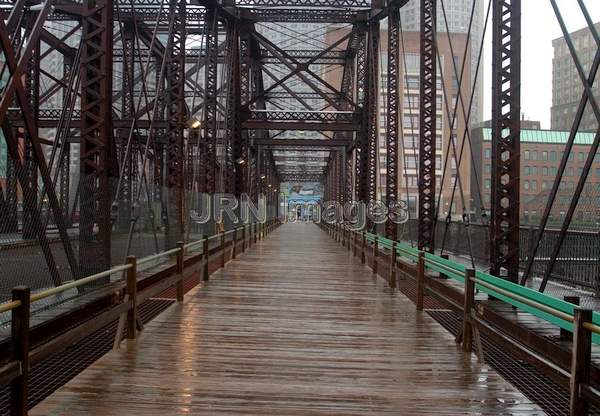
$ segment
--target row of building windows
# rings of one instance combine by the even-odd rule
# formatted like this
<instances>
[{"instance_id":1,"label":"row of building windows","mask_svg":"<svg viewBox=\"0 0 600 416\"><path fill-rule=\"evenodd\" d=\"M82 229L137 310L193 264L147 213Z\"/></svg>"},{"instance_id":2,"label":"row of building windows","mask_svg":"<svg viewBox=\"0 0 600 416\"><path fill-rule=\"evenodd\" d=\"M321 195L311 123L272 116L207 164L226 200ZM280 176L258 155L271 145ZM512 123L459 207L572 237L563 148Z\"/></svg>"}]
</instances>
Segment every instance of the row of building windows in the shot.
<instances>
[{"instance_id":1,"label":"row of building windows","mask_svg":"<svg viewBox=\"0 0 600 416\"><path fill-rule=\"evenodd\" d=\"M522 182L522 189L525 191L538 191L538 180L526 180ZM568 191L574 191L575 187L575 182L569 181L562 181L559 186L559 190ZM552 181L539 181L540 190L544 191L550 189L552 185ZM491 189L491 179L486 179L484 183L485 189Z\"/></svg>"},{"instance_id":2,"label":"row of building windows","mask_svg":"<svg viewBox=\"0 0 600 416\"><path fill-rule=\"evenodd\" d=\"M535 161L539 160L542 161L558 161L559 152L555 151L548 151L528 150L523 151L523 160L530 161L528 160ZM568 159L570 161L574 161L576 156L578 162L584 162L587 157L587 153L583 152L570 152ZM484 159L491 159L491 149L484 149ZM600 154L596 154L594 159L596 162L600 162Z\"/></svg>"}]
</instances>

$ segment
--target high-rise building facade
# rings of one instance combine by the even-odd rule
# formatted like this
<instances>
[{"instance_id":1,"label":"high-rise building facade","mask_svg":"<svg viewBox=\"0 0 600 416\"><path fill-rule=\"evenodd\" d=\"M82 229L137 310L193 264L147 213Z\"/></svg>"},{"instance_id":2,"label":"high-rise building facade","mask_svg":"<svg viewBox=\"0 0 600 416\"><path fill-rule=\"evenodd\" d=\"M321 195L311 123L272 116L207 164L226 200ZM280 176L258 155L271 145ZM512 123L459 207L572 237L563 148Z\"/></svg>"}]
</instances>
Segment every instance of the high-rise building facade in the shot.
<instances>
[{"instance_id":1,"label":"high-rise building facade","mask_svg":"<svg viewBox=\"0 0 600 416\"><path fill-rule=\"evenodd\" d=\"M484 33L485 1L469 0L445 0L443 9L440 1L437 5L437 33L446 33L446 23L444 19L444 9L447 19L447 28L452 33L468 34L469 26L474 1L475 5L471 27L470 42L471 83L475 78L480 48ZM420 0L410 0L401 10L401 19L402 29L406 31L420 31ZM474 90L472 112L469 124L473 126L484 120L483 109L484 105L483 82L482 65ZM462 56L464 49L453 45L454 54ZM452 66L450 70L453 74Z\"/></svg>"},{"instance_id":2,"label":"high-rise building facade","mask_svg":"<svg viewBox=\"0 0 600 416\"><path fill-rule=\"evenodd\" d=\"M553 130L571 130L583 91L582 82L564 37L553 40L554 57L553 55L551 126ZM595 41L589 28L584 28L570 34L575 49L587 78L597 50ZM595 132L599 126L591 105L588 103L578 131L590 131ZM600 80L597 76L593 87L593 91L596 97L600 96ZM600 32L600 22L595 24L596 29Z\"/></svg>"},{"instance_id":3,"label":"high-rise building facade","mask_svg":"<svg viewBox=\"0 0 600 416\"><path fill-rule=\"evenodd\" d=\"M459 104L455 115L454 110L459 94L458 83L452 71L453 59L450 42L453 46L453 51L465 49L467 38L466 34L452 34L440 33L437 37L437 44L442 70L437 72L436 162L436 200L439 204L439 216L444 217L449 214L454 218L459 218L471 210L470 173L472 168L469 145L465 133L466 121ZM418 204L419 185L418 181L419 143L420 31L403 31L404 48L400 50L400 70L399 75L400 115L399 124L402 130L398 146L398 191L401 199L407 202L411 210L411 215L415 215ZM383 27L380 36L380 92L378 118L379 127L377 196L385 201L387 173L386 164L387 160L386 141L387 130L386 121L387 79L387 31ZM471 81L470 66L466 64L464 78L460 91L466 107L471 91ZM327 74L327 79L334 85L338 85L341 78L341 70ZM348 32L336 31L327 36L331 44ZM456 64L460 69L462 56L455 56ZM455 128L451 129L453 119ZM470 63L470 54L466 58Z\"/></svg>"}]
</instances>

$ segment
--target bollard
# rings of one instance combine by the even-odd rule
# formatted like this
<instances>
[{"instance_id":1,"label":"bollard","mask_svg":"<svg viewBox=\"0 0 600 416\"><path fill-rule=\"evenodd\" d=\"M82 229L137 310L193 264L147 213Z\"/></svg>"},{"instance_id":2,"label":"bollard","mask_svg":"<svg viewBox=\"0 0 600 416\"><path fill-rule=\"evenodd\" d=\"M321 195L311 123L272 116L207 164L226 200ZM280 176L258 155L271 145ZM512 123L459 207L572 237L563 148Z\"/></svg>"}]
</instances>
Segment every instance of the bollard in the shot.
<instances>
[{"instance_id":1,"label":"bollard","mask_svg":"<svg viewBox=\"0 0 600 416\"><path fill-rule=\"evenodd\" d=\"M592 310L584 309L576 309L574 317L574 326L571 371L570 388L570 416L584 416L589 414L589 403L582 394L582 386L587 386L590 382L591 352L592 336L591 332L584 327L584 323L591 323L593 314Z\"/></svg>"},{"instance_id":2,"label":"bollard","mask_svg":"<svg viewBox=\"0 0 600 416\"><path fill-rule=\"evenodd\" d=\"M560 328L560 339L563 340L573 340L573 333L569 331L562 328ZM580 305L580 297L578 296L564 296L564 301L574 304L578 306Z\"/></svg>"},{"instance_id":3,"label":"bollard","mask_svg":"<svg viewBox=\"0 0 600 416\"><path fill-rule=\"evenodd\" d=\"M136 339L137 313L137 261L136 256L127 256L127 264L131 265L126 274L126 288L128 299L132 304L131 308L128 308L126 322L126 339ZM121 338L121 334L118 334L119 341Z\"/></svg>"},{"instance_id":4,"label":"bollard","mask_svg":"<svg viewBox=\"0 0 600 416\"><path fill-rule=\"evenodd\" d=\"M372 270L374 274L377 274L378 270L378 236L376 235L374 236L373 253L373 263Z\"/></svg>"},{"instance_id":5,"label":"bollard","mask_svg":"<svg viewBox=\"0 0 600 416\"><path fill-rule=\"evenodd\" d=\"M11 414L16 415L27 415L28 382L29 380L29 332L30 310L30 291L29 287L19 286L12 289L12 300L21 302L20 306L12 310L11 327L11 359L15 361L19 361L21 365L21 375L11 381L10 395L11 401Z\"/></svg>"},{"instance_id":6,"label":"bollard","mask_svg":"<svg viewBox=\"0 0 600 416\"><path fill-rule=\"evenodd\" d=\"M416 296L416 308L419 312L423 310L424 296L424 290L425 268L425 252L419 252L419 256L417 266L417 274L416 279L417 277L416 288L417 291Z\"/></svg>"},{"instance_id":7,"label":"bollard","mask_svg":"<svg viewBox=\"0 0 600 416\"><path fill-rule=\"evenodd\" d=\"M207 235L203 235L204 242L203 243L203 255L204 259L203 272L203 281L208 283L209 279L209 260L210 256L209 254L208 237Z\"/></svg>"},{"instance_id":8,"label":"bollard","mask_svg":"<svg viewBox=\"0 0 600 416\"><path fill-rule=\"evenodd\" d=\"M396 287L396 266L397 246L397 242L393 241L390 255L389 278L389 287L395 289Z\"/></svg>"},{"instance_id":9,"label":"bollard","mask_svg":"<svg viewBox=\"0 0 600 416\"><path fill-rule=\"evenodd\" d=\"M362 233L362 237L361 256L361 264L365 264L366 260L365 252L366 246L366 234L364 230Z\"/></svg>"},{"instance_id":10,"label":"bollard","mask_svg":"<svg viewBox=\"0 0 600 416\"><path fill-rule=\"evenodd\" d=\"M475 293L475 284L473 280L475 273L473 269L468 269L465 271L464 282L464 291L463 312L462 337L462 350L465 352L472 352L473 330L473 325L471 317Z\"/></svg>"},{"instance_id":11,"label":"bollard","mask_svg":"<svg viewBox=\"0 0 600 416\"><path fill-rule=\"evenodd\" d=\"M176 288L176 298L177 302L182 302L184 298L184 257L185 253L184 242L181 241L177 243L177 247L181 250L177 254L177 272L179 277L177 281Z\"/></svg>"}]
</instances>

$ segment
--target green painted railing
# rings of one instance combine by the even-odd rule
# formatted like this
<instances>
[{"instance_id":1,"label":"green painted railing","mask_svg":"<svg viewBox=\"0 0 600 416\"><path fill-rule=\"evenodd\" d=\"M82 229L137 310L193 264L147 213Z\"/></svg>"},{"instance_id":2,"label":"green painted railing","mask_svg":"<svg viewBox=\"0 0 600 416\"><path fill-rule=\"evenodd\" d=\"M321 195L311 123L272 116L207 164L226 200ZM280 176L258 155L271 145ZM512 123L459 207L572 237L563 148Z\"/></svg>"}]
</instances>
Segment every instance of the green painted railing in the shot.
<instances>
[{"instance_id":1,"label":"green painted railing","mask_svg":"<svg viewBox=\"0 0 600 416\"><path fill-rule=\"evenodd\" d=\"M476 289L503 301L517 308L573 333L574 311L577 306L557 298L497 277L476 269L475 274ZM450 278L464 283L466 267L461 264L430 253L424 253L425 269L441 273ZM401 242L395 242L397 256L413 262L417 262L420 254L419 250ZM365 240L372 243L377 239L379 248L392 249L395 241L370 233L365 233ZM595 326L600 326L600 313L594 311L592 321ZM596 344L600 344L600 335L595 331L592 335L592 341Z\"/></svg>"}]
</instances>

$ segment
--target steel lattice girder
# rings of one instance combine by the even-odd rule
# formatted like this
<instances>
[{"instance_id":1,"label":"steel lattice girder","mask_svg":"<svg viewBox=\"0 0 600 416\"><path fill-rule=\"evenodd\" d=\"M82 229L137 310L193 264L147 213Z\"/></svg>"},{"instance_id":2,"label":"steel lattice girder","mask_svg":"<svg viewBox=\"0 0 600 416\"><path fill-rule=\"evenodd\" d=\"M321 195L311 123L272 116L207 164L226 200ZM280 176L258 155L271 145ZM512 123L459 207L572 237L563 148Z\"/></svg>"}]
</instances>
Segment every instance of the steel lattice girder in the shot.
<instances>
[{"instance_id":1,"label":"steel lattice girder","mask_svg":"<svg viewBox=\"0 0 600 416\"><path fill-rule=\"evenodd\" d=\"M420 63L420 132L419 155L419 208L418 245L419 249L429 252L434 252L435 234L435 193L436 177L435 172L436 126L436 52L435 37L434 33L436 25L436 0L421 0L421 40Z\"/></svg>"},{"instance_id":2,"label":"steel lattice girder","mask_svg":"<svg viewBox=\"0 0 600 416\"><path fill-rule=\"evenodd\" d=\"M378 145L378 137L379 129L378 125L379 101L379 44L380 38L379 21L370 23L369 32L368 59L369 63L369 68L368 75L369 79L367 92L368 96L367 118L368 150L368 170L367 174L368 180L368 202L376 201L377 181Z\"/></svg>"},{"instance_id":3,"label":"steel lattice girder","mask_svg":"<svg viewBox=\"0 0 600 416\"><path fill-rule=\"evenodd\" d=\"M520 0L493 0L493 31L492 130L492 205L491 209L492 231L490 257L491 270L493 274L499 275L505 270L510 281L518 282L519 260L519 239L520 143L520 104L521 4Z\"/></svg>"},{"instance_id":4,"label":"steel lattice girder","mask_svg":"<svg viewBox=\"0 0 600 416\"><path fill-rule=\"evenodd\" d=\"M80 179L80 204L79 249L81 276L86 276L111 268L110 241L112 224L110 219L111 195L110 177L115 173L111 171L111 160L114 153L113 144L111 96L112 92L112 33L113 9L111 0L92 0L86 4L87 16L83 21L83 38L81 84L82 89L81 106L81 144ZM98 228L98 233L93 232L96 224Z\"/></svg>"},{"instance_id":5,"label":"steel lattice girder","mask_svg":"<svg viewBox=\"0 0 600 416\"><path fill-rule=\"evenodd\" d=\"M360 201L368 201L367 179L368 153L368 141L367 137L368 131L368 127L366 119L367 115L368 101L367 97L368 81L367 38L366 34L361 33L359 38L357 50L356 77L356 99L358 107L362 110L363 118L357 140L355 151L355 188L356 198Z\"/></svg>"},{"instance_id":6,"label":"steel lattice girder","mask_svg":"<svg viewBox=\"0 0 600 416\"><path fill-rule=\"evenodd\" d=\"M167 185L169 189L168 202L168 215L164 216L166 220L166 237L165 241L166 249L174 247L178 241L183 241L185 220L184 205L184 131L186 119L186 114L184 93L185 73L186 11L185 1L170 0L170 13L173 13L173 25L170 38L166 52L167 56L167 114L168 128L167 132L169 145L167 149L166 174Z\"/></svg>"},{"instance_id":7,"label":"steel lattice girder","mask_svg":"<svg viewBox=\"0 0 600 416\"><path fill-rule=\"evenodd\" d=\"M204 170L204 182L202 191L211 194L215 192L216 188L216 150L217 128L216 120L217 118L217 100L218 40L218 12L216 7L208 7L206 15L206 33L205 37L206 47L205 78L205 103L203 148Z\"/></svg>"},{"instance_id":8,"label":"steel lattice girder","mask_svg":"<svg viewBox=\"0 0 600 416\"><path fill-rule=\"evenodd\" d=\"M387 74L387 127L386 140L387 154L386 165L387 169L386 186L386 196L388 205L398 202L398 161L399 117L399 83L400 61L399 50L400 52L399 31L400 13L398 8L391 8L388 15L388 51ZM386 226L386 236L391 239L396 240L397 229L396 224L391 221L387 221Z\"/></svg>"}]
</instances>

